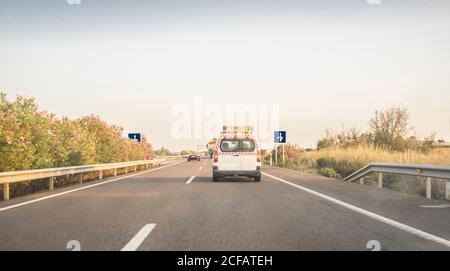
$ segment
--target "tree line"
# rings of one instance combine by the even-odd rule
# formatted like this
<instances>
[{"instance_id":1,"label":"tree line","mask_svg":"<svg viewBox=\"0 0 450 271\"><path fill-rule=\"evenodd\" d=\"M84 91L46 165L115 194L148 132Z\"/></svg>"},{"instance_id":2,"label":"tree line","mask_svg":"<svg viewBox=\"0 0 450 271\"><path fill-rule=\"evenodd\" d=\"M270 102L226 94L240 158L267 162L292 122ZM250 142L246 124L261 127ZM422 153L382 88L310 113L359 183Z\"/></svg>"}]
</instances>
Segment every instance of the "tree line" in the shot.
<instances>
[{"instance_id":1,"label":"tree line","mask_svg":"<svg viewBox=\"0 0 450 271\"><path fill-rule=\"evenodd\" d=\"M102 120L99 116L91 115L72 120L66 117L59 118L54 114L39 109L34 99L21 96L17 96L15 100L9 101L5 93L0 93L0 172L10 171L93 164L118 162L149 159L153 158L153 150L151 145L144 136L140 144L122 136L123 128L119 126L109 124Z\"/></svg>"},{"instance_id":2,"label":"tree line","mask_svg":"<svg viewBox=\"0 0 450 271\"><path fill-rule=\"evenodd\" d=\"M337 133L327 130L324 137L317 141L317 149L322 149L332 147L341 147L345 148L364 145L392 151L405 151L410 150L426 152L433 148L436 144L436 134L432 133L421 140L414 136L408 136L408 131L413 127L409 125L409 116L408 111L404 108L398 107L394 107L384 111L376 111L374 116L368 121L369 129L365 132L360 132L359 128L343 129Z\"/></svg>"}]
</instances>

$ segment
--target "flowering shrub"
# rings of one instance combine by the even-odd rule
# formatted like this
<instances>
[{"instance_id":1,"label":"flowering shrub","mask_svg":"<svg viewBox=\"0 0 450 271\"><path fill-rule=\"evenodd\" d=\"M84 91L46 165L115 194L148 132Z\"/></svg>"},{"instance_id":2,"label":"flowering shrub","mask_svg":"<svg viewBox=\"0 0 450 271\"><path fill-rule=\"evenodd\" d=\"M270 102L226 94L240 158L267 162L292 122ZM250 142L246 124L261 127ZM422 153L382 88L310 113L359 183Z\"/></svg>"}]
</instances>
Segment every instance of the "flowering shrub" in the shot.
<instances>
[{"instance_id":1,"label":"flowering shrub","mask_svg":"<svg viewBox=\"0 0 450 271\"><path fill-rule=\"evenodd\" d=\"M150 159L154 156L152 147L143 136L141 144L123 137L123 129L118 126L108 124L97 116L92 115L73 120L66 118L59 118L52 114L45 111L40 111L34 99L18 96L15 101L9 102L5 93L0 93L0 172L20 170L68 166L101 163L106 163Z\"/></svg>"}]
</instances>

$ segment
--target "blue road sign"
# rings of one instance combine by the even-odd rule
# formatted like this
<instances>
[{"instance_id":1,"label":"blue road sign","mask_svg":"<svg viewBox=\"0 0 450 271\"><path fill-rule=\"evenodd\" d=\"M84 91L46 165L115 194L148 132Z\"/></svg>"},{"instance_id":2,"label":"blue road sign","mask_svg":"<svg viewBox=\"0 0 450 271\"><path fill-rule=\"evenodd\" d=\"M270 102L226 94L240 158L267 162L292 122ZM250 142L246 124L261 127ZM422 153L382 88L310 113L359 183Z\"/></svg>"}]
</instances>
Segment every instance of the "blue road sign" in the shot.
<instances>
[{"instance_id":1,"label":"blue road sign","mask_svg":"<svg viewBox=\"0 0 450 271\"><path fill-rule=\"evenodd\" d=\"M139 143L141 143L141 134L139 133L129 133L128 136L129 139L137 141Z\"/></svg>"},{"instance_id":2,"label":"blue road sign","mask_svg":"<svg viewBox=\"0 0 450 271\"><path fill-rule=\"evenodd\" d=\"M282 144L286 143L286 131L275 131L274 134L274 143L277 143Z\"/></svg>"}]
</instances>

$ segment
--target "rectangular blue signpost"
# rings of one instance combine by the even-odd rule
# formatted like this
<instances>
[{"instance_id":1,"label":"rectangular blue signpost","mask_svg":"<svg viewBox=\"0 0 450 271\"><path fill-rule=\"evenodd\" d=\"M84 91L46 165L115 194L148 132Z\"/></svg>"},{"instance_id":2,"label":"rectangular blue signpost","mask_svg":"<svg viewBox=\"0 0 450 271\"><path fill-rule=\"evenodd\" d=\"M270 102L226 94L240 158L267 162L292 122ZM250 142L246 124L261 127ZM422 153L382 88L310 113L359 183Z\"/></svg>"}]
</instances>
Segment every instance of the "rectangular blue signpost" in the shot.
<instances>
[{"instance_id":1,"label":"rectangular blue signpost","mask_svg":"<svg viewBox=\"0 0 450 271\"><path fill-rule=\"evenodd\" d=\"M128 136L129 139L134 140L139 143L141 143L141 134L139 133L129 133Z\"/></svg>"},{"instance_id":2,"label":"rectangular blue signpost","mask_svg":"<svg viewBox=\"0 0 450 271\"><path fill-rule=\"evenodd\" d=\"M277 160L278 153L277 149L277 144L282 144L282 154L283 154L282 158L283 166L285 162L284 149L284 145L286 142L286 131L274 131L274 135L275 151L275 164L278 164L278 158Z\"/></svg>"},{"instance_id":3,"label":"rectangular blue signpost","mask_svg":"<svg viewBox=\"0 0 450 271\"><path fill-rule=\"evenodd\" d=\"M286 142L286 131L275 131L274 134L274 143L283 144L287 143Z\"/></svg>"}]
</instances>

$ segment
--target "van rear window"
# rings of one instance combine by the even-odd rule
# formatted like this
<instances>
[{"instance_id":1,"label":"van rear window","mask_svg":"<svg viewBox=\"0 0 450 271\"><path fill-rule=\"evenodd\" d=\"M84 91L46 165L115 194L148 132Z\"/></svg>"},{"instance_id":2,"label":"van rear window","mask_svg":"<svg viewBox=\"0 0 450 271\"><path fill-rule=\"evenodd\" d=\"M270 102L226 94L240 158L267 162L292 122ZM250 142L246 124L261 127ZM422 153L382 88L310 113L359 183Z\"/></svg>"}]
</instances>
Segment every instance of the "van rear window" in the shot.
<instances>
[{"instance_id":1,"label":"van rear window","mask_svg":"<svg viewBox=\"0 0 450 271\"><path fill-rule=\"evenodd\" d=\"M242 152L253 152L255 148L255 145L253 140L249 139L243 139L241 140L242 144L241 143L242 147Z\"/></svg>"},{"instance_id":2,"label":"van rear window","mask_svg":"<svg viewBox=\"0 0 450 271\"><path fill-rule=\"evenodd\" d=\"M238 152L239 150L239 140L237 139L223 139L220 146L222 152Z\"/></svg>"},{"instance_id":3,"label":"van rear window","mask_svg":"<svg viewBox=\"0 0 450 271\"><path fill-rule=\"evenodd\" d=\"M251 139L223 139L220 144L220 148L222 152L253 152L255 149L255 144L253 140Z\"/></svg>"}]
</instances>

